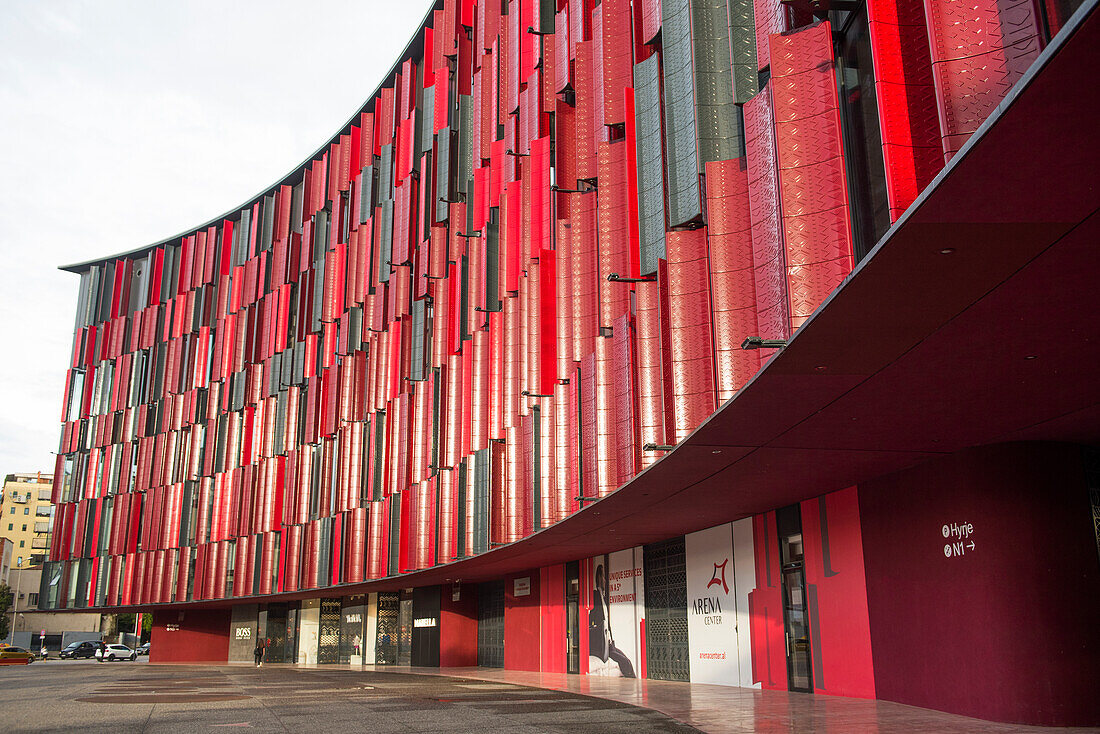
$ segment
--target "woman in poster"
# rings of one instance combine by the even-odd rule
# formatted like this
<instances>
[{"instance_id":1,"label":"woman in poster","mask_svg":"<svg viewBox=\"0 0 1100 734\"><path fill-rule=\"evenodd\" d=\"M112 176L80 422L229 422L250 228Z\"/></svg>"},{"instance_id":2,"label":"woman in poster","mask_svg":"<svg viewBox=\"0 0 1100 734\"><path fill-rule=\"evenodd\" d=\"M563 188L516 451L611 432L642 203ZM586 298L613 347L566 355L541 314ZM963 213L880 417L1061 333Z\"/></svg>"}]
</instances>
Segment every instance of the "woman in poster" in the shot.
<instances>
[{"instance_id":1,"label":"woman in poster","mask_svg":"<svg viewBox=\"0 0 1100 734\"><path fill-rule=\"evenodd\" d=\"M615 646L610 627L610 619L608 601L608 581L604 563L599 563L595 566L592 608L589 613L589 653L591 657L596 657L605 663L610 659L618 665L623 678L636 678L633 666L627 655Z\"/></svg>"}]
</instances>

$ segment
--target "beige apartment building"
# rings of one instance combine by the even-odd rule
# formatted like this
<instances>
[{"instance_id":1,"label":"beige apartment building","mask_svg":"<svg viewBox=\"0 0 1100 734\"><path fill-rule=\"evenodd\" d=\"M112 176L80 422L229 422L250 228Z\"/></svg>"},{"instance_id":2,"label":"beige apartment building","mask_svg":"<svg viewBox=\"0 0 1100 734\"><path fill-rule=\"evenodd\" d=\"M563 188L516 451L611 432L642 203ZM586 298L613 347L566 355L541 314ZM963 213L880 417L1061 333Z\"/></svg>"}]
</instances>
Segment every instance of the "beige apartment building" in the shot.
<instances>
[{"instance_id":1,"label":"beige apartment building","mask_svg":"<svg viewBox=\"0 0 1100 734\"><path fill-rule=\"evenodd\" d=\"M53 510L51 502L53 474L35 473L6 474L0 499L0 538L11 540L11 569L20 568L39 563L48 556Z\"/></svg>"}]
</instances>

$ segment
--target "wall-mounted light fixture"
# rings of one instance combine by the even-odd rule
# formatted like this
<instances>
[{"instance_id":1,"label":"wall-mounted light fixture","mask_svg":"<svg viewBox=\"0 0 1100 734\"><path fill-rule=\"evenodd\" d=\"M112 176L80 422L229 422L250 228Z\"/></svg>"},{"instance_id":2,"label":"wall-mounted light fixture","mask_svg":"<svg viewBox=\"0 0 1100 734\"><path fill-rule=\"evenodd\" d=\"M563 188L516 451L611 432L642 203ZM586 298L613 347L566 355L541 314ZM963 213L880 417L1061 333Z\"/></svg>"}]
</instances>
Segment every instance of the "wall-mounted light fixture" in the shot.
<instances>
[{"instance_id":1,"label":"wall-mounted light fixture","mask_svg":"<svg viewBox=\"0 0 1100 734\"><path fill-rule=\"evenodd\" d=\"M757 336L750 336L745 338L741 345L742 350L747 350L767 348L784 348L787 344L787 339L768 339Z\"/></svg>"},{"instance_id":2,"label":"wall-mounted light fixture","mask_svg":"<svg viewBox=\"0 0 1100 734\"><path fill-rule=\"evenodd\" d=\"M642 445L642 451L670 451L674 449L675 445L664 445L648 442Z\"/></svg>"},{"instance_id":3,"label":"wall-mounted light fixture","mask_svg":"<svg viewBox=\"0 0 1100 734\"><path fill-rule=\"evenodd\" d=\"M617 273L610 273L606 279L610 282L628 283L649 282L654 282L657 280L657 276L653 275L634 278L621 276Z\"/></svg>"}]
</instances>

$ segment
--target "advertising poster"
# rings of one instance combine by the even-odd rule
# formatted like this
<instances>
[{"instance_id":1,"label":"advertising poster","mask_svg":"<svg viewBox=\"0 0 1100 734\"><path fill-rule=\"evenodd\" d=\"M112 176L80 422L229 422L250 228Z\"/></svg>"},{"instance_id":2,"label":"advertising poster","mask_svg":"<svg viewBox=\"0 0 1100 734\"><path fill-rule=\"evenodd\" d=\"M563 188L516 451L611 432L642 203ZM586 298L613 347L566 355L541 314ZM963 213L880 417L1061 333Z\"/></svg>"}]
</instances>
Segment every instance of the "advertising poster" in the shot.
<instances>
[{"instance_id":1,"label":"advertising poster","mask_svg":"<svg viewBox=\"0 0 1100 734\"><path fill-rule=\"evenodd\" d=\"M737 637L737 622L735 568L733 549L733 528L730 523L685 535L685 548L687 575L687 610L691 682L731 685L740 685Z\"/></svg>"},{"instance_id":2,"label":"advertising poster","mask_svg":"<svg viewBox=\"0 0 1100 734\"><path fill-rule=\"evenodd\" d=\"M589 673L593 675L634 678L640 677L641 631L644 618L644 602L642 549L635 548L595 557L592 561L592 607L589 611L588 627L589 643Z\"/></svg>"}]
</instances>

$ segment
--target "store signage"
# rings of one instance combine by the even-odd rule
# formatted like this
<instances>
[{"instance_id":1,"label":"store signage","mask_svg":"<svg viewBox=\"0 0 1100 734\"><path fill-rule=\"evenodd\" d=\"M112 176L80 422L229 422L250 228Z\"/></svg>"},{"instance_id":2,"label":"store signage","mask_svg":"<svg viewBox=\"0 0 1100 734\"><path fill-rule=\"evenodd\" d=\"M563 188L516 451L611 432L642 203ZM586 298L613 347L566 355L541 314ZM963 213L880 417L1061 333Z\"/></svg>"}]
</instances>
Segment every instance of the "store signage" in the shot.
<instances>
[{"instance_id":1,"label":"store signage","mask_svg":"<svg viewBox=\"0 0 1100 734\"><path fill-rule=\"evenodd\" d=\"M737 645L736 604L734 589L733 539L731 526L726 524L685 536L687 583L690 672L692 682L731 685L739 685L739 666Z\"/></svg>"},{"instance_id":2,"label":"store signage","mask_svg":"<svg viewBox=\"0 0 1100 734\"><path fill-rule=\"evenodd\" d=\"M360 613L353 613L345 615L345 622L348 624L359 624L363 621Z\"/></svg>"},{"instance_id":3,"label":"store signage","mask_svg":"<svg viewBox=\"0 0 1100 734\"><path fill-rule=\"evenodd\" d=\"M247 640L251 639L252 633L252 629L249 627L237 627L235 631L235 638L238 640Z\"/></svg>"},{"instance_id":4,"label":"store signage","mask_svg":"<svg viewBox=\"0 0 1100 734\"><path fill-rule=\"evenodd\" d=\"M513 587L513 596L518 597L530 595L531 591L531 584L530 577L514 578Z\"/></svg>"},{"instance_id":5,"label":"store signage","mask_svg":"<svg viewBox=\"0 0 1100 734\"><path fill-rule=\"evenodd\" d=\"M170 632L179 631L181 625L172 623L165 624L165 631Z\"/></svg>"},{"instance_id":6,"label":"store signage","mask_svg":"<svg viewBox=\"0 0 1100 734\"><path fill-rule=\"evenodd\" d=\"M957 558L974 551L976 546L972 536L974 532L974 527L972 523L964 521L960 523L947 523L942 525L941 532L944 539L949 541L943 545L943 553L946 558Z\"/></svg>"},{"instance_id":7,"label":"store signage","mask_svg":"<svg viewBox=\"0 0 1100 734\"><path fill-rule=\"evenodd\" d=\"M420 618L412 620L414 628L432 628L437 626L437 619L433 617L429 618Z\"/></svg>"}]
</instances>

